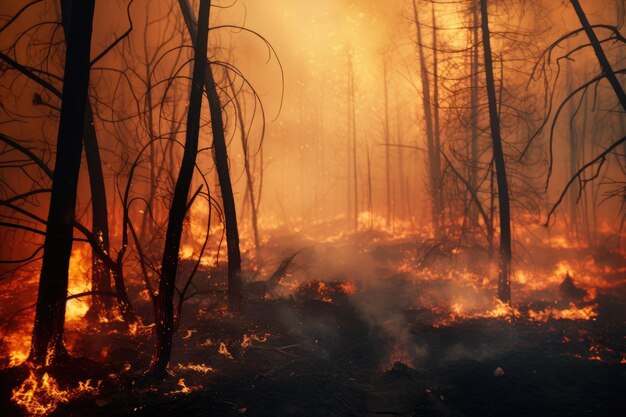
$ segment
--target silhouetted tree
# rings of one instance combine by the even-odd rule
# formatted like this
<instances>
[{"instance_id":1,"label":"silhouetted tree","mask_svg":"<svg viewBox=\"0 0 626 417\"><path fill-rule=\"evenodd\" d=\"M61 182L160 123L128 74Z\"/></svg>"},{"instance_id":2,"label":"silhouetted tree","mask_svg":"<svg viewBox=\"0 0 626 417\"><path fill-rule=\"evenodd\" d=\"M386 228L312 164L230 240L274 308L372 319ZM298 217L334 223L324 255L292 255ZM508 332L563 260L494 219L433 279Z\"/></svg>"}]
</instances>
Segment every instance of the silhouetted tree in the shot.
<instances>
[{"instance_id":1,"label":"silhouetted tree","mask_svg":"<svg viewBox=\"0 0 626 417\"><path fill-rule=\"evenodd\" d=\"M63 344L63 335L67 294L69 261L72 247L76 197L82 149L85 114L90 68L90 48L95 0L83 0L72 5L71 21L67 43L61 111L51 195L46 231L42 267L40 275L35 319L29 360L38 364L55 361L66 356L66 350Z\"/></svg>"}]
</instances>

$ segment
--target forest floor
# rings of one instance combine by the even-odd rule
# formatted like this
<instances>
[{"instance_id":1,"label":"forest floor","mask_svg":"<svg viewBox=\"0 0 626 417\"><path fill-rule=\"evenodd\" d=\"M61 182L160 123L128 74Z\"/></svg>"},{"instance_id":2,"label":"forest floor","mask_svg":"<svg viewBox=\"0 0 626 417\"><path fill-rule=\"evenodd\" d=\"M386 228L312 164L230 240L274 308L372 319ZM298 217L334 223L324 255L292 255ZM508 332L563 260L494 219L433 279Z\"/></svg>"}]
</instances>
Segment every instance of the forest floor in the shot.
<instances>
[{"instance_id":1,"label":"forest floor","mask_svg":"<svg viewBox=\"0 0 626 417\"><path fill-rule=\"evenodd\" d=\"M604 266L603 286L590 298L564 293L558 282L515 300L517 287L512 288L516 310L500 315L476 313L491 297L492 285L476 285L464 267L466 278L441 272L482 256L465 249L464 259L459 259L459 252L417 245L409 239L390 241L370 237L315 245L303 241L275 244L274 262L254 267L258 274L250 274L244 311L238 315L229 314L215 299L196 297L188 302L175 340L169 378L162 382L145 381L140 377L149 364L153 347L151 326L140 327L131 337L119 323L67 332L68 346L77 358L66 366L38 370L54 376L63 390L89 378L98 388L65 402L60 400L50 415L59 416L490 416L526 415L553 416L606 416L622 414L626 389L626 290L623 255L596 254L596 263ZM23 416L25 410L10 400L11 394L29 375L28 368L21 366L0 370L0 415ZM530 320L530 312L594 306L594 316L586 320L571 320L548 315L540 320ZM559 248L543 254L552 264L538 268L550 270L564 257L576 258L575 250ZM223 285L222 272L212 271L214 289ZM463 314L459 303L451 306L450 298L475 308ZM295 257L280 268L280 261L304 247ZM142 312L149 318L149 306ZM448 308L440 307L447 298Z\"/></svg>"}]
</instances>

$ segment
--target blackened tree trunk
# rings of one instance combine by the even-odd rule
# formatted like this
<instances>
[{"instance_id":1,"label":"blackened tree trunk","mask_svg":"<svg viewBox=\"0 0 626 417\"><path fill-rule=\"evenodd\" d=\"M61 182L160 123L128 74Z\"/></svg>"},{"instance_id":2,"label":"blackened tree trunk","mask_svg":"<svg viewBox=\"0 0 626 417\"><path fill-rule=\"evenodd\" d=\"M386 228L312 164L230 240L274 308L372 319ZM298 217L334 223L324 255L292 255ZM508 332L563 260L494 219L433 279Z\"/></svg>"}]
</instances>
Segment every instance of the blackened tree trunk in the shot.
<instances>
[{"instance_id":1,"label":"blackened tree trunk","mask_svg":"<svg viewBox=\"0 0 626 417\"><path fill-rule=\"evenodd\" d=\"M479 69L479 42L478 3L472 6L472 42L473 42L471 54L470 79L470 123L471 127L470 172L470 182L471 186L474 190L478 190L478 151L479 129L478 125L479 103L478 95L479 83L478 75ZM470 221L472 226L478 226L478 210L472 208L470 211Z\"/></svg>"},{"instance_id":2,"label":"blackened tree trunk","mask_svg":"<svg viewBox=\"0 0 626 417\"><path fill-rule=\"evenodd\" d=\"M488 19L487 0L480 0L481 10L481 23L483 43L484 60L490 124L493 152L498 190L498 195L500 236L499 257L498 288L498 298L504 302L510 302L511 298L510 279L512 253L511 248L510 206L507 176L500 129L500 125L496 95Z\"/></svg>"},{"instance_id":3,"label":"blackened tree trunk","mask_svg":"<svg viewBox=\"0 0 626 417\"><path fill-rule=\"evenodd\" d=\"M228 297L231 310L238 310L242 302L241 259L236 210L228 163L228 157L222 113L222 108L212 70L210 65L206 65L206 76L204 83L210 109L214 156L222 198L224 212L228 259ZM196 37L197 26L195 18L188 0L178 0L193 43Z\"/></svg>"},{"instance_id":4,"label":"blackened tree trunk","mask_svg":"<svg viewBox=\"0 0 626 417\"><path fill-rule=\"evenodd\" d=\"M420 70L422 89L422 102L424 110L424 115L426 131L427 146L429 173L429 184L431 191L431 204L432 220L436 238L441 236L441 214L438 208L438 175L436 171L435 150L435 143L431 102L430 86L429 77L422 39L421 26L417 4L417 0L413 0L414 17L416 26L418 52L420 64Z\"/></svg>"},{"instance_id":5,"label":"blackened tree trunk","mask_svg":"<svg viewBox=\"0 0 626 417\"><path fill-rule=\"evenodd\" d=\"M85 119L83 137L92 201L92 231L100 246L105 252L109 253L109 238L106 193L101 160L91 104L88 97L85 112ZM111 277L110 270L100 258L92 250L92 291L111 293ZM92 295L92 304L86 316L89 320L97 321L101 312L109 310L112 304L110 296ZM72 4L74 0L63 0L61 4L62 16L62 22L65 38L69 38Z\"/></svg>"},{"instance_id":6,"label":"blackened tree trunk","mask_svg":"<svg viewBox=\"0 0 626 417\"><path fill-rule=\"evenodd\" d=\"M105 252L109 253L109 243L108 216L106 193L99 148L95 129L92 109L88 99L85 122L84 137L85 154L86 158L92 199L92 230L100 246ZM111 277L110 270L100 258L92 250L92 291L111 293ZM110 296L94 295L92 299L92 305L86 316L91 320L97 320L101 313L109 311L112 305ZM120 292L116 285L118 300Z\"/></svg>"},{"instance_id":7,"label":"blackened tree trunk","mask_svg":"<svg viewBox=\"0 0 626 417\"><path fill-rule=\"evenodd\" d=\"M35 320L30 352L28 360L37 364L52 363L65 356L66 352L63 342L63 337L68 281L68 273L73 237L73 226L79 172L81 160L82 145L90 66L90 48L95 0L82 0L73 5L71 12L71 26L67 43L60 121L49 211L47 220L42 267L39 283Z\"/></svg>"},{"instance_id":8,"label":"blackened tree trunk","mask_svg":"<svg viewBox=\"0 0 626 417\"><path fill-rule=\"evenodd\" d=\"M180 244L185 216L187 209L187 202L197 156L203 89L206 73L206 58L208 38L208 23L210 7L210 0L200 0L197 36L195 47L194 63L186 131L186 138L182 160L170 209L162 262L159 290L156 302L156 325L157 347L150 371L151 376L159 378L165 377L166 371L171 355L174 326L174 310L173 299L175 290Z\"/></svg>"},{"instance_id":9,"label":"blackened tree trunk","mask_svg":"<svg viewBox=\"0 0 626 417\"><path fill-rule=\"evenodd\" d=\"M258 251L260 243L258 228L258 216L257 201L255 197L254 178L250 161L249 143L245 123L243 111L238 94L233 83L228 75L227 75L233 96L235 107L237 114L237 119L239 127L244 161L244 169L246 176L246 193L250 201L251 211L251 218L255 248Z\"/></svg>"},{"instance_id":10,"label":"blackened tree trunk","mask_svg":"<svg viewBox=\"0 0 626 417\"><path fill-rule=\"evenodd\" d=\"M431 3L432 19L432 38L433 60L433 127L433 140L434 150L433 161L434 165L433 169L435 177L434 178L436 184L433 197L435 200L437 214L440 226L439 233L441 238L445 222L444 219L445 208L444 210L444 200L443 179L441 167L441 139L440 128L439 105L439 85L438 62L438 50L437 26L435 8L435 3Z\"/></svg>"},{"instance_id":11,"label":"blackened tree trunk","mask_svg":"<svg viewBox=\"0 0 626 417\"><path fill-rule=\"evenodd\" d=\"M578 0L570 0L570 1L593 48L599 63L604 74L610 83L624 111L626 112L626 94L623 88L619 82L605 54L603 49Z\"/></svg>"}]
</instances>

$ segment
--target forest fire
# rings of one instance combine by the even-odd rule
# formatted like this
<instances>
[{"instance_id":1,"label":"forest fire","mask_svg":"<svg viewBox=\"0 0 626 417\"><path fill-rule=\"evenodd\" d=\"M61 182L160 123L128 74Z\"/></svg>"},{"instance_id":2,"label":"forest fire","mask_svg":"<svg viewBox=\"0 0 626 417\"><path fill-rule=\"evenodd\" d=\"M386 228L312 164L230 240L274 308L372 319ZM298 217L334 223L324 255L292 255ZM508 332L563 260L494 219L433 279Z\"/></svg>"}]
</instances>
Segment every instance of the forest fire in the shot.
<instances>
[{"instance_id":1,"label":"forest fire","mask_svg":"<svg viewBox=\"0 0 626 417\"><path fill-rule=\"evenodd\" d=\"M118 1L22 0L0 3L0 411L10 416L247 415L437 415L617 415L622 409L626 355L626 105L624 56L626 7L622 0L431 0L320 0L313 2L278 0L122 0Z\"/></svg>"},{"instance_id":2,"label":"forest fire","mask_svg":"<svg viewBox=\"0 0 626 417\"><path fill-rule=\"evenodd\" d=\"M92 384L91 380L79 381L78 386L73 389L64 390L60 388L55 378L51 376L46 372L39 376L35 370L30 370L29 377L17 388L13 390L12 396L12 400L25 409L29 416L45 416L51 413L57 408L60 403L66 403L80 396L88 394L93 395L97 394L100 383Z\"/></svg>"}]
</instances>

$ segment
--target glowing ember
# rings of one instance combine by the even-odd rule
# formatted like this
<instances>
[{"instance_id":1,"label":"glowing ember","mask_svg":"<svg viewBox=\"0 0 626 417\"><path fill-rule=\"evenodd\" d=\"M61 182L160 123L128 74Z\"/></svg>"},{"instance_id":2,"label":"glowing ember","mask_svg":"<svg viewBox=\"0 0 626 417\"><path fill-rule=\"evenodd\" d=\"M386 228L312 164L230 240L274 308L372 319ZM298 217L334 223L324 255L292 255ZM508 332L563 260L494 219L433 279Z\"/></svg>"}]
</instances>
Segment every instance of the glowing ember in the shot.
<instances>
[{"instance_id":1,"label":"glowing ember","mask_svg":"<svg viewBox=\"0 0 626 417\"><path fill-rule=\"evenodd\" d=\"M185 379L181 378L180 378L177 383L179 389L172 391L167 393L168 396L173 396L179 394L188 394L194 391L195 391L199 390L203 388L202 385L191 386L187 386L185 382Z\"/></svg>"},{"instance_id":2,"label":"glowing ember","mask_svg":"<svg viewBox=\"0 0 626 417\"><path fill-rule=\"evenodd\" d=\"M243 335L243 339L241 343L241 348L245 350L253 345L253 341L259 342L263 343L267 341L267 340L270 335L267 333L262 336L261 336L254 334L249 334L251 335L245 334Z\"/></svg>"},{"instance_id":3,"label":"glowing ember","mask_svg":"<svg viewBox=\"0 0 626 417\"><path fill-rule=\"evenodd\" d=\"M233 359L233 357L231 353L229 351L225 343L221 341L218 349L218 353L230 359Z\"/></svg>"},{"instance_id":4,"label":"glowing ember","mask_svg":"<svg viewBox=\"0 0 626 417\"><path fill-rule=\"evenodd\" d=\"M208 366L204 364L196 364L190 363L185 365L183 364L179 364L177 365L177 369L183 371L191 371L200 373L207 374L210 372L215 372L214 368Z\"/></svg>"}]
</instances>

